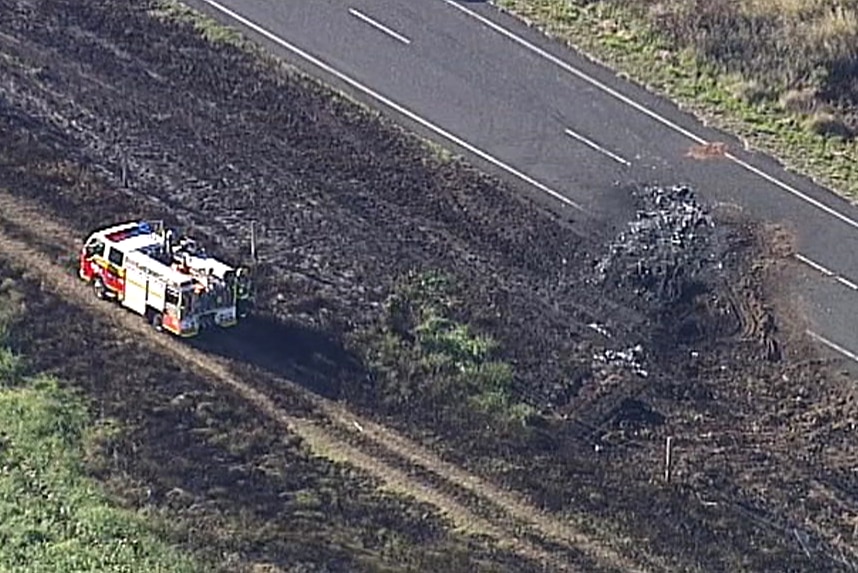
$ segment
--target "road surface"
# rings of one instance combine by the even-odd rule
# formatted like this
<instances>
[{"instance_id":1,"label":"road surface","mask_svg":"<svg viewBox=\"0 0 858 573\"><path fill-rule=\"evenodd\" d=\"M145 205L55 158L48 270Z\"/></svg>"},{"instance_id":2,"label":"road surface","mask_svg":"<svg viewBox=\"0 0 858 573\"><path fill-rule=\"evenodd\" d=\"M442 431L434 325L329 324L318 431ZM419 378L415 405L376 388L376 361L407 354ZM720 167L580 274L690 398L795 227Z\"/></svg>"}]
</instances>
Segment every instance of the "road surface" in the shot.
<instances>
[{"instance_id":1,"label":"road surface","mask_svg":"<svg viewBox=\"0 0 858 573\"><path fill-rule=\"evenodd\" d=\"M630 183L689 184L706 200L740 205L745 211L764 220L783 224L794 233L799 254L795 285L803 299L811 334L831 351L858 365L858 221L858 208L807 179L786 171L770 158L745 151L737 139L707 127L666 100L649 93L483 2L440 0L189 0L190 4L225 23L238 28L279 55L372 106L391 113L407 125L445 145L459 149L478 164L512 182L527 193L543 197L574 218L599 218L612 193L622 193ZM704 160L689 156L690 148L710 142L727 142L728 155Z\"/></svg>"}]
</instances>

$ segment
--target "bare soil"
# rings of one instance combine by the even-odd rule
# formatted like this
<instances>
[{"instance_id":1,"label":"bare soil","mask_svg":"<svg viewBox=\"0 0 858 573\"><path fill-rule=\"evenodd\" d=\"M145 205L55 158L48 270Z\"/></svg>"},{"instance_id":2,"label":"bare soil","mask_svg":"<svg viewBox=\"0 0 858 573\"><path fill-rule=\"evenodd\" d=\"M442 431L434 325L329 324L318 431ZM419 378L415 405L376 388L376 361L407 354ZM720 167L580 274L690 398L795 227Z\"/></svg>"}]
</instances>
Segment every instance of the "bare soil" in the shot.
<instances>
[{"instance_id":1,"label":"bare soil","mask_svg":"<svg viewBox=\"0 0 858 573\"><path fill-rule=\"evenodd\" d=\"M366 570L392 562L421 570L578 568L802 571L855 569L858 494L854 443L858 413L855 391L812 352L789 300L775 287L788 270L789 239L726 209L704 205L715 225L701 230L691 249L676 252L644 279L632 262L655 263L618 249L604 277L596 266L641 225L634 213L655 208L647 188L606 190L608 221L568 221L458 161L444 161L401 130L274 61L202 39L190 26L152 17L150 3L124 0L0 0L0 178L4 256L26 266L33 298L17 340L39 368L53 368L80 386L104 412L133 428L111 447L113 463L99 473L128 504L166 507L187 525L187 545L208 550L224 568L270 562L283 570ZM184 224L237 256L253 219L261 232L260 313L236 331L196 341L179 351L110 316L117 311L83 302L81 286L71 286L76 241L91 229L139 215ZM457 318L494 337L516 373L516 394L540 412L520 428L444 407L385 408L375 400L376 374L365 366L364 334L376 328L394 283L413 269L443 271L457 280ZM661 478L665 437L676 439L671 483ZM375 490L383 484L423 501L426 507ZM339 460L338 465L310 457L298 440ZM453 523L487 540L450 533ZM428 505L445 512L450 521L438 519Z\"/></svg>"}]
</instances>

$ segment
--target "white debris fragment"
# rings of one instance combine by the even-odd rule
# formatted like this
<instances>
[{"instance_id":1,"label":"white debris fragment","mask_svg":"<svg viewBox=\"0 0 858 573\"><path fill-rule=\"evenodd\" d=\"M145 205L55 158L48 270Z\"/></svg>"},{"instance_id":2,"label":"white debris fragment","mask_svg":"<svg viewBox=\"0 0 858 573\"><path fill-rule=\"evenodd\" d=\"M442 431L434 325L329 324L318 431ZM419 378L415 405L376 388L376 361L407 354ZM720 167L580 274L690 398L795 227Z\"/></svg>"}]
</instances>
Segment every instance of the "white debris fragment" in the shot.
<instances>
[{"instance_id":1,"label":"white debris fragment","mask_svg":"<svg viewBox=\"0 0 858 573\"><path fill-rule=\"evenodd\" d=\"M591 322L587 326L607 338L612 338L610 333L605 326L599 324L595 322Z\"/></svg>"},{"instance_id":2,"label":"white debris fragment","mask_svg":"<svg viewBox=\"0 0 858 573\"><path fill-rule=\"evenodd\" d=\"M643 362L645 358L642 345L638 344L633 347L623 350L607 349L593 356L593 360L598 363L626 368L631 370L641 377L648 378L648 371L643 368Z\"/></svg>"}]
</instances>

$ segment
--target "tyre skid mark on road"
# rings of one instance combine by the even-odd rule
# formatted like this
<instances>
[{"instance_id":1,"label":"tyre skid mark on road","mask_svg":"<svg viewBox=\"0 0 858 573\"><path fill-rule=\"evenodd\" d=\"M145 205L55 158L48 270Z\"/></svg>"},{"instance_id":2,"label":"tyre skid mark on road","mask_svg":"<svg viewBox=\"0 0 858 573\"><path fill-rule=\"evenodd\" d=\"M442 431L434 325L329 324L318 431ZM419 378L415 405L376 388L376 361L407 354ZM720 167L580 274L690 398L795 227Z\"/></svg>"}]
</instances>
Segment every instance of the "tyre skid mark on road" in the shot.
<instances>
[{"instance_id":1,"label":"tyre skid mark on road","mask_svg":"<svg viewBox=\"0 0 858 573\"><path fill-rule=\"evenodd\" d=\"M255 388L253 383L233 373L228 359L216 357L180 343L167 335L156 333L138 316L94 299L84 283L30 244L6 233L4 227L20 228L18 221L28 221L26 229L40 248L70 251L80 239L66 227L52 220L30 202L19 199L0 189L0 254L26 267L29 274L37 276L46 290L71 303L107 317L115 327L136 335L143 341L212 377L212 383L229 389L258 408L263 413L303 439L321 456L348 462L376 477L391 490L405 493L439 508L457 527L467 532L486 534L521 555L557 570L571 571L590 570L596 565L627 571L647 570L608 547L582 533L569 523L535 508L515 493L502 489L456 465L445 461L433 452L390 429L351 412L341 405L315 394L288 379L266 372L258 374L308 401L319 419L291 415L279 406L271 396ZM476 499L485 510L477 510L466 499ZM575 561L589 564L583 569L571 561ZM558 546L565 550L567 559L562 558ZM367 440L367 447L357 445L359 440ZM419 473L427 474L428 478L417 477Z\"/></svg>"}]
</instances>

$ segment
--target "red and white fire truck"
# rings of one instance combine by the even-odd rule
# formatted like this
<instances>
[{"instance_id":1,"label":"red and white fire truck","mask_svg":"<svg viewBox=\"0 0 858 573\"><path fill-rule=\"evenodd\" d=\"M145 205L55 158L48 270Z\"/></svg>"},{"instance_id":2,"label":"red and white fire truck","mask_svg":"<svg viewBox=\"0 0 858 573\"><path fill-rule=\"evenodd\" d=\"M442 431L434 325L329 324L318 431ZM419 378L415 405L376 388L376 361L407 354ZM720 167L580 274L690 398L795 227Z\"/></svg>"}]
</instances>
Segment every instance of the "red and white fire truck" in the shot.
<instances>
[{"instance_id":1,"label":"red and white fire truck","mask_svg":"<svg viewBox=\"0 0 858 573\"><path fill-rule=\"evenodd\" d=\"M80 255L79 276L92 285L97 298L117 300L121 305L143 316L158 330L164 330L183 337L195 336L201 329L211 326L229 327L236 324L250 302L249 270L231 266L209 255L193 240L187 237L178 237L159 222L135 221L112 226L95 232L86 240Z\"/></svg>"}]
</instances>

